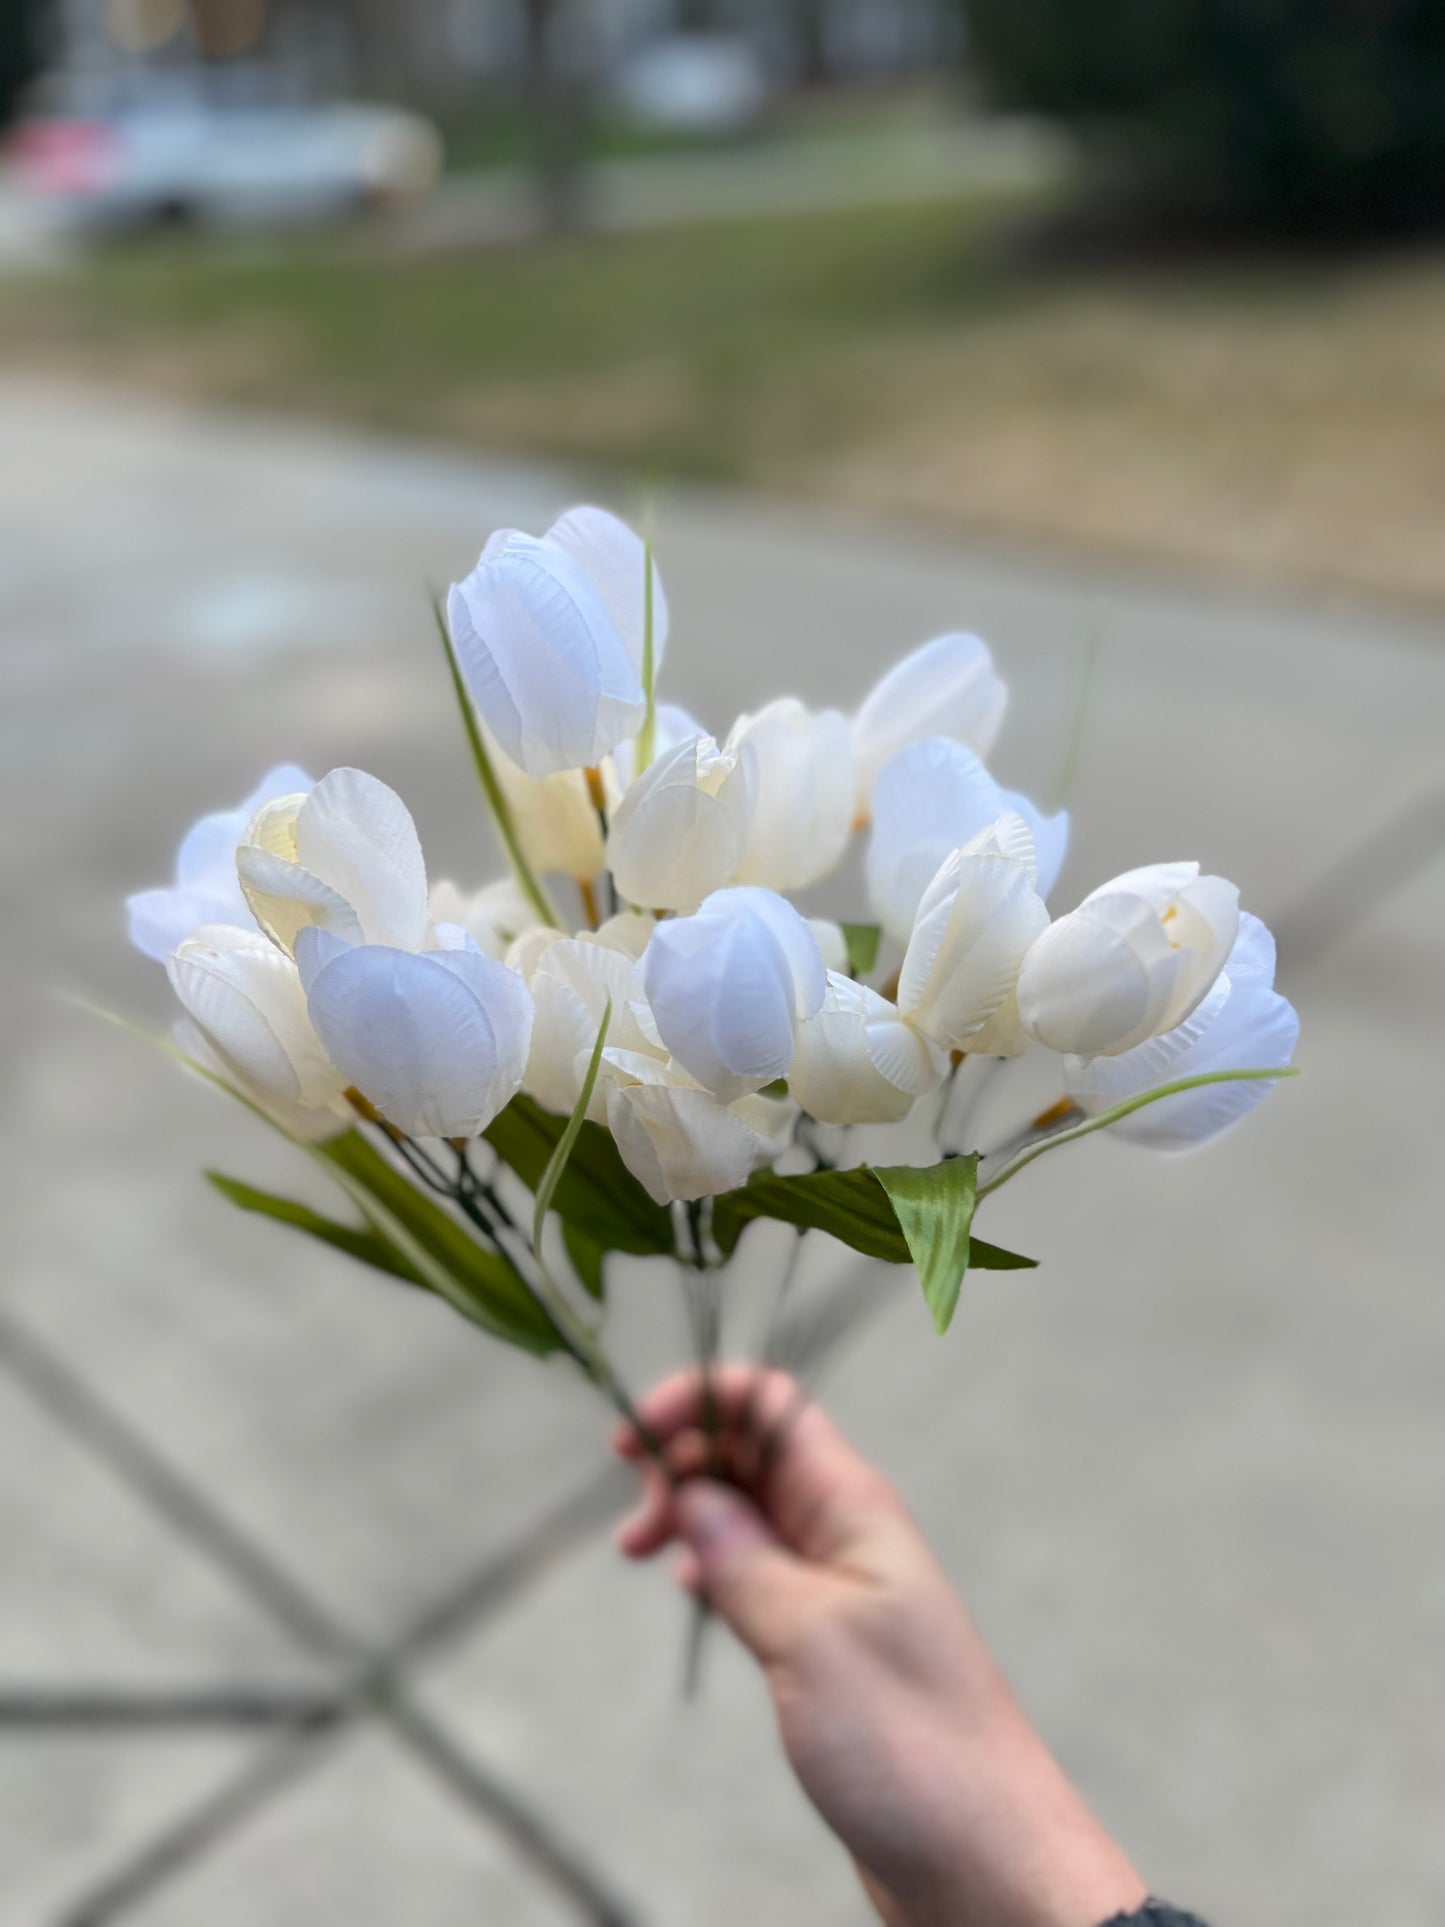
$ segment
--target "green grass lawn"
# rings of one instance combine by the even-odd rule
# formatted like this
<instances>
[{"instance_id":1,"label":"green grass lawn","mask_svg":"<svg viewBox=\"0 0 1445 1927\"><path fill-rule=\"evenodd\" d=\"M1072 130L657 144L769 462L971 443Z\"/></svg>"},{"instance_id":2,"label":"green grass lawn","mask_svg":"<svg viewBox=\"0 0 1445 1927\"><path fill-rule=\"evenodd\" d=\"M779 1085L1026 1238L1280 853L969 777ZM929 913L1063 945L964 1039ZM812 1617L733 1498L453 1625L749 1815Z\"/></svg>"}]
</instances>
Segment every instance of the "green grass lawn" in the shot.
<instances>
[{"instance_id":1,"label":"green grass lawn","mask_svg":"<svg viewBox=\"0 0 1445 1927\"><path fill-rule=\"evenodd\" d=\"M1445 265L1427 255L1339 263L1040 268L1005 242L1033 204L1018 197L962 198L946 204L764 219L411 258L388 251L383 236L348 235L261 249L173 239L120 247L73 271L0 283L0 361L358 423L498 452L557 458L625 478L678 476L766 486L1013 539L1182 562L1203 569L1445 602Z\"/></svg>"}]
</instances>

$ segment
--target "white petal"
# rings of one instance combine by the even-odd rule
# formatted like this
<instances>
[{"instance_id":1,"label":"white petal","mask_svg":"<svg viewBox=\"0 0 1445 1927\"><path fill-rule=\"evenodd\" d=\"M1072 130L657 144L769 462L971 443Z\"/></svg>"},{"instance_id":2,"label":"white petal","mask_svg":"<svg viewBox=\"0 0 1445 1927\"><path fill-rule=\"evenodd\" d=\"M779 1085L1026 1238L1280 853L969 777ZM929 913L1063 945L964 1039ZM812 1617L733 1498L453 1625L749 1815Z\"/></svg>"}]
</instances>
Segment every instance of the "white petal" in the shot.
<instances>
[{"instance_id":1,"label":"white petal","mask_svg":"<svg viewBox=\"0 0 1445 1927\"><path fill-rule=\"evenodd\" d=\"M657 705L655 710L653 755L656 760L678 746L708 736L708 731L689 711L678 705L663 703ZM611 808L615 806L636 776L636 740L634 736L620 742L612 753L611 762L617 786L616 793L611 800Z\"/></svg>"},{"instance_id":2,"label":"white petal","mask_svg":"<svg viewBox=\"0 0 1445 1927\"><path fill-rule=\"evenodd\" d=\"M608 1095L608 1124L625 1163L659 1204L717 1194L745 1183L755 1166L760 1148L759 1138L739 1116L704 1091L663 1086L613 1086Z\"/></svg>"},{"instance_id":3,"label":"white petal","mask_svg":"<svg viewBox=\"0 0 1445 1927\"><path fill-rule=\"evenodd\" d=\"M426 944L429 924L426 873L420 844L411 815L393 790L365 772L341 767L317 784L297 814L294 831L297 861L352 906L367 942L418 950Z\"/></svg>"},{"instance_id":4,"label":"white petal","mask_svg":"<svg viewBox=\"0 0 1445 1927\"><path fill-rule=\"evenodd\" d=\"M697 916L725 921L746 917L755 918L767 927L785 954L792 979L795 1013L801 1020L820 1009L826 989L826 974L819 946L807 920L783 897L773 891L756 886L737 886L712 893L700 906Z\"/></svg>"},{"instance_id":5,"label":"white petal","mask_svg":"<svg viewBox=\"0 0 1445 1927\"><path fill-rule=\"evenodd\" d=\"M520 1088L533 1020L532 996L515 972L474 950L415 954L388 947L368 945L344 951L322 969L313 982L309 1000L312 1019L333 1062L399 1130L415 1136L476 1136Z\"/></svg>"},{"instance_id":6,"label":"white petal","mask_svg":"<svg viewBox=\"0 0 1445 1927\"><path fill-rule=\"evenodd\" d=\"M126 899L129 941L144 955L162 962L202 925L233 923L241 927L253 927L252 915L237 884L235 898L206 896L189 890L157 888L134 894Z\"/></svg>"},{"instance_id":7,"label":"white petal","mask_svg":"<svg viewBox=\"0 0 1445 1927\"><path fill-rule=\"evenodd\" d=\"M595 943L618 951L636 961L643 955L656 928L656 919L645 913L621 912L605 920L595 932L582 933L581 941Z\"/></svg>"},{"instance_id":8,"label":"white petal","mask_svg":"<svg viewBox=\"0 0 1445 1927\"><path fill-rule=\"evenodd\" d=\"M754 915L731 917L693 917L660 924L642 964L645 993L660 1036L668 1051L706 1088L725 1102L785 1075L791 1062L797 1019L793 975L786 951L766 923Z\"/></svg>"},{"instance_id":9,"label":"white petal","mask_svg":"<svg viewBox=\"0 0 1445 1927\"><path fill-rule=\"evenodd\" d=\"M682 744L658 759L629 789L613 814L606 855L621 895L641 908L688 911L735 875L744 852L753 805L755 760L748 745L735 753L721 753L710 737Z\"/></svg>"},{"instance_id":10,"label":"white petal","mask_svg":"<svg viewBox=\"0 0 1445 1927\"><path fill-rule=\"evenodd\" d=\"M828 972L848 975L850 971L850 962L845 934L838 923L825 918L808 918L808 925L817 943L824 966Z\"/></svg>"},{"instance_id":11,"label":"white petal","mask_svg":"<svg viewBox=\"0 0 1445 1927\"><path fill-rule=\"evenodd\" d=\"M1037 869L1036 887L1040 896L1047 901L1055 886L1067 855L1070 833L1070 818L1067 809L1046 817L1028 797L1018 792L1003 790L1001 794L1002 807L1019 815L1028 826L1034 846Z\"/></svg>"},{"instance_id":12,"label":"white petal","mask_svg":"<svg viewBox=\"0 0 1445 1927\"><path fill-rule=\"evenodd\" d=\"M203 927L168 960L167 971L181 1003L217 1049L255 1087L277 1102L313 1105L338 1094L343 1082L329 1063L307 1016L305 999L296 965L258 932L225 925Z\"/></svg>"},{"instance_id":13,"label":"white petal","mask_svg":"<svg viewBox=\"0 0 1445 1927\"><path fill-rule=\"evenodd\" d=\"M961 743L930 737L913 744L891 758L879 775L873 794L873 820L866 865L869 901L875 915L896 941L907 942L924 890L947 856L996 820L1004 809L1003 794L977 755Z\"/></svg>"},{"instance_id":14,"label":"white petal","mask_svg":"<svg viewBox=\"0 0 1445 1927\"><path fill-rule=\"evenodd\" d=\"M511 531L490 543L473 574L450 591L447 609L449 628L465 679L481 714L511 760L533 777L593 766L640 725L646 707L637 672L604 600L581 565L559 545Z\"/></svg>"},{"instance_id":15,"label":"white petal","mask_svg":"<svg viewBox=\"0 0 1445 1927\"><path fill-rule=\"evenodd\" d=\"M949 737L964 744L986 759L1000 729L1007 704L1007 690L995 671L987 645L978 637L960 632L938 636L900 661L881 679L859 709L854 725L859 807L866 813L878 773L899 750L926 737Z\"/></svg>"},{"instance_id":16,"label":"white petal","mask_svg":"<svg viewBox=\"0 0 1445 1927\"><path fill-rule=\"evenodd\" d=\"M604 866L603 838L595 806L583 771L579 767L540 777L527 775L493 741L490 746L496 775L510 805L525 856L535 871L591 878Z\"/></svg>"},{"instance_id":17,"label":"white petal","mask_svg":"<svg viewBox=\"0 0 1445 1927\"><path fill-rule=\"evenodd\" d=\"M538 924L537 911L513 879L505 878L469 894L447 879L432 885L429 898L429 914L441 946L440 926L448 924L464 929L486 954L502 961L516 936Z\"/></svg>"},{"instance_id":18,"label":"white petal","mask_svg":"<svg viewBox=\"0 0 1445 1927\"><path fill-rule=\"evenodd\" d=\"M794 698L784 698L738 721L729 737L730 749L750 742L757 757L757 784L753 815L738 879L778 890L802 889L834 870L851 836L856 786L850 722L838 710L813 713Z\"/></svg>"},{"instance_id":19,"label":"white petal","mask_svg":"<svg viewBox=\"0 0 1445 1927\"><path fill-rule=\"evenodd\" d=\"M1157 914L1142 897L1116 894L1092 896L1076 911L1052 924L1037 940L1023 962L1018 982L1018 1004L1021 1021L1028 1034L1051 1049L1087 1056L1121 1053L1156 1032L1190 958L1170 949Z\"/></svg>"},{"instance_id":20,"label":"white petal","mask_svg":"<svg viewBox=\"0 0 1445 1927\"><path fill-rule=\"evenodd\" d=\"M900 975L898 1007L939 1044L951 1049L974 1049L973 1039L1015 993L1022 964L1049 924L1047 911L1033 886L1034 869L1027 829L1017 816L1006 816L945 863L925 893Z\"/></svg>"},{"instance_id":21,"label":"white petal","mask_svg":"<svg viewBox=\"0 0 1445 1927\"><path fill-rule=\"evenodd\" d=\"M1253 979L1269 989L1274 984L1277 962L1275 938L1262 920L1248 912L1241 912L1238 933L1226 965L1230 980L1237 985Z\"/></svg>"},{"instance_id":22,"label":"white petal","mask_svg":"<svg viewBox=\"0 0 1445 1927\"><path fill-rule=\"evenodd\" d=\"M300 931L312 924L328 930L349 944L365 941L358 916L346 899L296 863L254 844L243 844L236 855L239 880L255 921L283 950L293 950Z\"/></svg>"},{"instance_id":23,"label":"white petal","mask_svg":"<svg viewBox=\"0 0 1445 1927\"><path fill-rule=\"evenodd\" d=\"M1185 1024L1120 1056L1085 1061L1073 1057L1065 1060L1065 1088L1090 1116L1162 1084L1218 1070L1283 1067L1291 1061L1298 1036L1298 1018L1290 1005L1258 977L1247 977L1236 983L1224 974ZM1161 1100L1110 1127L1113 1134L1157 1150L1184 1150L1207 1141L1251 1111L1273 1084L1262 1081L1210 1086Z\"/></svg>"},{"instance_id":24,"label":"white petal","mask_svg":"<svg viewBox=\"0 0 1445 1927\"><path fill-rule=\"evenodd\" d=\"M604 509L583 504L569 509L550 527L547 536L583 567L606 607L639 678L643 671L645 627L645 543L626 523ZM660 667L668 639L669 613L661 576L654 559L652 569L654 670Z\"/></svg>"},{"instance_id":25,"label":"white petal","mask_svg":"<svg viewBox=\"0 0 1445 1927\"><path fill-rule=\"evenodd\" d=\"M879 994L839 973L831 973L823 1009L800 1026L789 1078L790 1091L807 1112L823 1123L841 1125L898 1121L909 1113L917 1097L938 1086L947 1068L947 1057L920 1034Z\"/></svg>"}]
</instances>

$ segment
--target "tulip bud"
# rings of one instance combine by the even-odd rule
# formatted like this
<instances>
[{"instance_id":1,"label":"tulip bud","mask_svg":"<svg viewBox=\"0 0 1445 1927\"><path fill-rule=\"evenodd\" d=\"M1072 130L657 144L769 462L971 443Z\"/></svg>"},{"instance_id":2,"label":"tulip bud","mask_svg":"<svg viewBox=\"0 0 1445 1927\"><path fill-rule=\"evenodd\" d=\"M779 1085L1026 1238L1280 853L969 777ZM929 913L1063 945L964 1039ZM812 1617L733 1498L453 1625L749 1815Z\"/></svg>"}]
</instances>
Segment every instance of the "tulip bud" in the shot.
<instances>
[{"instance_id":1,"label":"tulip bud","mask_svg":"<svg viewBox=\"0 0 1445 1927\"><path fill-rule=\"evenodd\" d=\"M1007 1038L994 1022L1013 996L1023 960L1048 924L1048 913L1036 890L1032 842L1023 819L1008 813L945 860L923 894L899 978L898 1008L934 1041L947 1048L1007 1054Z\"/></svg>"},{"instance_id":2,"label":"tulip bud","mask_svg":"<svg viewBox=\"0 0 1445 1927\"><path fill-rule=\"evenodd\" d=\"M258 925L284 949L292 952L299 932L310 924L329 931L348 943L372 943L419 951L430 941L430 919L424 861L412 818L395 792L364 771L335 769L307 794L284 797L263 806L250 825L235 858L241 885Z\"/></svg>"},{"instance_id":3,"label":"tulip bud","mask_svg":"<svg viewBox=\"0 0 1445 1927\"><path fill-rule=\"evenodd\" d=\"M746 848L755 795L755 755L750 745L720 751L711 737L684 742L658 759L632 784L613 813L606 855L617 887L628 901L644 908L689 911L735 876Z\"/></svg>"},{"instance_id":4,"label":"tulip bud","mask_svg":"<svg viewBox=\"0 0 1445 1927\"><path fill-rule=\"evenodd\" d=\"M691 1076L722 1101L729 1102L787 1074L799 1023L821 1007L827 983L817 942L805 921L784 898L751 886L716 892L694 916L660 924L643 960L642 975L647 1001L663 1045Z\"/></svg>"},{"instance_id":5,"label":"tulip bud","mask_svg":"<svg viewBox=\"0 0 1445 1927\"><path fill-rule=\"evenodd\" d=\"M477 709L511 761L534 778L593 766L642 725L646 700L641 681L645 599L644 546L626 526L600 509L572 509L540 540L511 529L494 533L472 573L449 591L447 621L458 661ZM666 637L666 604L654 575L653 614L654 662L659 662Z\"/></svg>"},{"instance_id":6,"label":"tulip bud","mask_svg":"<svg viewBox=\"0 0 1445 1927\"><path fill-rule=\"evenodd\" d=\"M1298 1038L1299 1020L1290 1003L1273 989L1276 946L1261 920L1243 913L1236 941L1224 969L1196 1010L1178 1026L1119 1055L1064 1058L1064 1088L1076 1106L1091 1116L1167 1083L1215 1071L1284 1067L1291 1062ZM1158 1100L1109 1127L1112 1134L1152 1149L1177 1152L1197 1147L1232 1126L1256 1106L1274 1085L1263 1080L1206 1086Z\"/></svg>"},{"instance_id":7,"label":"tulip bud","mask_svg":"<svg viewBox=\"0 0 1445 1927\"><path fill-rule=\"evenodd\" d=\"M324 930L308 929L298 939L298 958L312 1022L330 1058L348 1083L360 1089L392 1125L409 1136L472 1137L483 1131L521 1086L533 1021L533 1001L520 976L473 946L416 953L374 944L350 946Z\"/></svg>"},{"instance_id":8,"label":"tulip bud","mask_svg":"<svg viewBox=\"0 0 1445 1927\"><path fill-rule=\"evenodd\" d=\"M948 1069L948 1055L903 1017L896 1006L871 989L841 973L829 972L822 1009L800 1025L788 1077L790 1092L806 1112L823 1124L842 1125L891 1122L905 1118L918 1098L937 1088Z\"/></svg>"},{"instance_id":9,"label":"tulip bud","mask_svg":"<svg viewBox=\"0 0 1445 1927\"><path fill-rule=\"evenodd\" d=\"M269 772L249 797L236 808L202 817L186 835L178 852L174 887L145 890L127 898L130 942L145 955L163 962L184 940L205 925L227 924L250 930L255 923L237 877L236 852L251 821L260 807L276 798L309 790L312 780L296 766L282 766Z\"/></svg>"},{"instance_id":10,"label":"tulip bud","mask_svg":"<svg viewBox=\"0 0 1445 1927\"><path fill-rule=\"evenodd\" d=\"M781 891L805 888L833 871L851 836L855 786L851 727L840 711L811 712L798 700L784 697L736 723L727 741L729 751L748 743L756 754L756 790L753 813L737 881Z\"/></svg>"},{"instance_id":11,"label":"tulip bud","mask_svg":"<svg viewBox=\"0 0 1445 1927\"><path fill-rule=\"evenodd\" d=\"M204 926L179 946L166 963L170 981L187 1014L240 1083L267 1102L281 1106L321 1107L340 1095L346 1080L333 1068L308 1017L306 999L295 963L259 932L228 925Z\"/></svg>"},{"instance_id":12,"label":"tulip bud","mask_svg":"<svg viewBox=\"0 0 1445 1927\"><path fill-rule=\"evenodd\" d=\"M958 742L936 737L915 742L892 757L880 773L873 792L872 827L866 864L867 891L875 915L894 939L907 942L924 891L945 858L1007 813L1022 817L1033 839L1037 893L1047 900L1067 850L1069 820L1066 811L1046 819L1027 798L1000 788L974 751Z\"/></svg>"},{"instance_id":13,"label":"tulip bud","mask_svg":"<svg viewBox=\"0 0 1445 1927\"><path fill-rule=\"evenodd\" d=\"M1237 888L1221 878L1201 874L1197 863L1159 864L1132 871L1102 886L1042 935L1026 959L1018 981L1019 1012L1024 1031L1053 1050L1085 1057L1116 1056L1179 1025L1197 1008L1214 983L1234 943L1239 923Z\"/></svg>"},{"instance_id":14,"label":"tulip bud","mask_svg":"<svg viewBox=\"0 0 1445 1927\"><path fill-rule=\"evenodd\" d=\"M880 680L859 709L854 722L858 812L866 818L877 775L899 750L926 737L948 737L964 744L986 759L997 737L1007 705L1007 689L994 670L990 649L978 636L952 632L938 637L903 658Z\"/></svg>"}]
</instances>

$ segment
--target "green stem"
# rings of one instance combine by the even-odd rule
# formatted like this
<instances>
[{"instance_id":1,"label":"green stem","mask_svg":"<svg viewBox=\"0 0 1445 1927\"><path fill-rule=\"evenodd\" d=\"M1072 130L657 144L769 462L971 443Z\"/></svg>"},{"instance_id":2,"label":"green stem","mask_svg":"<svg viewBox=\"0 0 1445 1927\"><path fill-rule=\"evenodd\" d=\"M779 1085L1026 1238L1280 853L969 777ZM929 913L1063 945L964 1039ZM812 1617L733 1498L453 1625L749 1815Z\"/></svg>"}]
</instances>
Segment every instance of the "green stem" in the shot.
<instances>
[{"instance_id":1,"label":"green stem","mask_svg":"<svg viewBox=\"0 0 1445 1927\"><path fill-rule=\"evenodd\" d=\"M544 924L560 928L558 915L525 854L511 806L500 783L476 719L475 712L453 647L440 598L433 597L433 613L447 658L456 696L480 783L518 884Z\"/></svg>"},{"instance_id":2,"label":"green stem","mask_svg":"<svg viewBox=\"0 0 1445 1927\"><path fill-rule=\"evenodd\" d=\"M1044 1153L1109 1126L1150 1104L1176 1094L1214 1084L1249 1081L1273 1081L1300 1075L1297 1069L1288 1067L1273 1069L1262 1068L1204 1073L1161 1086L1125 1101L1073 1128L1050 1136L1024 1150L977 1192L976 1203L980 1203Z\"/></svg>"}]
</instances>

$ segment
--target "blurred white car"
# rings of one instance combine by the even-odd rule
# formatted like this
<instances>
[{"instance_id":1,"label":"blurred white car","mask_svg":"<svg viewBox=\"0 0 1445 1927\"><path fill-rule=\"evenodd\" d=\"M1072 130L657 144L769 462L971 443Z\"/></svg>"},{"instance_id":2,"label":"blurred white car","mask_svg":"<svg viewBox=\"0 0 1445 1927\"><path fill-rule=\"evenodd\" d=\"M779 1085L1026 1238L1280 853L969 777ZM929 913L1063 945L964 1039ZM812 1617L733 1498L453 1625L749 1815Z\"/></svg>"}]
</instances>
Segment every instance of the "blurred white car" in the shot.
<instances>
[{"instance_id":1,"label":"blurred white car","mask_svg":"<svg viewBox=\"0 0 1445 1927\"><path fill-rule=\"evenodd\" d=\"M323 220L361 208L404 201L427 191L441 172L441 138L427 121L404 111L383 107L210 100L173 91L106 112L44 114L21 122L7 144L17 183L84 227L120 228L178 219L220 226L282 225Z\"/></svg>"}]
</instances>

